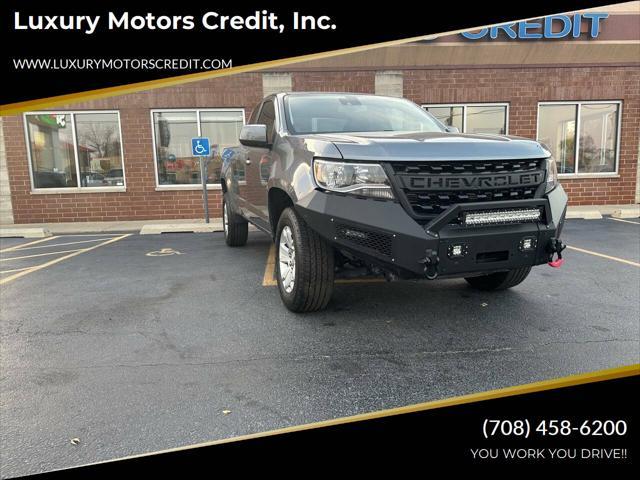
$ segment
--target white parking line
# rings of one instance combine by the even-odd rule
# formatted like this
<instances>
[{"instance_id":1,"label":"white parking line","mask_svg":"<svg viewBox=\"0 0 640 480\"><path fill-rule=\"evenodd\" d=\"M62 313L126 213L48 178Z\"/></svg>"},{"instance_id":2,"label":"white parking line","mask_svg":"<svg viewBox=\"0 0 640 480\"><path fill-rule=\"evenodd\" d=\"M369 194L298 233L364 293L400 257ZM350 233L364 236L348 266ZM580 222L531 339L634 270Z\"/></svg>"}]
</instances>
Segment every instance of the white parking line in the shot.
<instances>
[{"instance_id":1,"label":"white parking line","mask_svg":"<svg viewBox=\"0 0 640 480\"><path fill-rule=\"evenodd\" d=\"M638 222L622 219L617 218L613 217L607 217L611 220L619 221L620 222L629 223L637 225L640 225L640 222Z\"/></svg>"},{"instance_id":2,"label":"white parking line","mask_svg":"<svg viewBox=\"0 0 640 480\"><path fill-rule=\"evenodd\" d=\"M61 246L71 245L85 243L97 242L105 240L107 240L110 238L97 238L99 239L80 240L80 241L60 243L55 244L51 245L46 245L29 247L18 249L21 250L26 250L46 248Z\"/></svg>"}]
</instances>

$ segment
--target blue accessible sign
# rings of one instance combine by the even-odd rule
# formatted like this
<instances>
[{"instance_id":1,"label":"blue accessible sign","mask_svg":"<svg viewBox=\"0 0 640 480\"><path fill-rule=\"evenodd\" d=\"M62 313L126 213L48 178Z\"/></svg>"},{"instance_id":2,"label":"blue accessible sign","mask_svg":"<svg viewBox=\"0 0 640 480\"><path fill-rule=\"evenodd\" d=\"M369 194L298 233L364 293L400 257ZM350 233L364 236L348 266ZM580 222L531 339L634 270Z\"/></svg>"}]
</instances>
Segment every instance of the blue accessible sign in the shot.
<instances>
[{"instance_id":1,"label":"blue accessible sign","mask_svg":"<svg viewBox=\"0 0 640 480\"><path fill-rule=\"evenodd\" d=\"M192 152L192 156L210 156L210 145L209 138L204 137L191 138Z\"/></svg>"}]
</instances>

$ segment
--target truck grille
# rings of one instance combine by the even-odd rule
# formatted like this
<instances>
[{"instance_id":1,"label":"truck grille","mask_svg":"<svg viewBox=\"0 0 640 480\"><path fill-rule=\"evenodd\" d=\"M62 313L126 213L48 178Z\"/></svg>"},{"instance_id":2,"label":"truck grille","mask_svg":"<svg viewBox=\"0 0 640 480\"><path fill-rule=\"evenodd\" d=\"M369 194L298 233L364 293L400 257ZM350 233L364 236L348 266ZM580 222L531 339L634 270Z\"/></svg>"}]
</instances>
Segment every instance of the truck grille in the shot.
<instances>
[{"instance_id":1,"label":"truck grille","mask_svg":"<svg viewBox=\"0 0 640 480\"><path fill-rule=\"evenodd\" d=\"M434 175L443 174L466 174L471 175L485 173L524 172L537 170L541 168L541 160L534 159L528 160L501 160L479 161L439 161L419 163L411 162L395 162L391 164L395 174L419 175L422 174Z\"/></svg>"},{"instance_id":2,"label":"truck grille","mask_svg":"<svg viewBox=\"0 0 640 480\"><path fill-rule=\"evenodd\" d=\"M530 199L534 198L537 188L544 179L543 160L528 160L453 161L415 162L394 162L390 164L394 174L396 187L404 197L414 217L428 219L439 215L453 205L467 203ZM526 185L499 185L494 180L498 177L512 179L527 179Z\"/></svg>"}]
</instances>

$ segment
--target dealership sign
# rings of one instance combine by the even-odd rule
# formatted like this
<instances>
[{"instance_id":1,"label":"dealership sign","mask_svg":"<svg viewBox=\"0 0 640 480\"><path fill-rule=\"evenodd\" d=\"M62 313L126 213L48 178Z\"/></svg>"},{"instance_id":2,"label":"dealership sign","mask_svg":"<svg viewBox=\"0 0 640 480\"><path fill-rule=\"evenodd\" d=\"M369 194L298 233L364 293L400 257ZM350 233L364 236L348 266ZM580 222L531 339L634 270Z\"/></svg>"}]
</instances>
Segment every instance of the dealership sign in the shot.
<instances>
[{"instance_id":1,"label":"dealership sign","mask_svg":"<svg viewBox=\"0 0 640 480\"><path fill-rule=\"evenodd\" d=\"M487 37L497 39L501 32L509 38L526 40L531 39L556 39L568 37L577 38L584 34L591 38L597 38L601 29L601 20L608 18L609 13L577 13L571 16L567 15L553 15L537 20L524 21L490 27L486 27L474 32L465 32L461 35L468 39L475 40ZM583 20L587 28L587 32L582 32Z\"/></svg>"}]
</instances>

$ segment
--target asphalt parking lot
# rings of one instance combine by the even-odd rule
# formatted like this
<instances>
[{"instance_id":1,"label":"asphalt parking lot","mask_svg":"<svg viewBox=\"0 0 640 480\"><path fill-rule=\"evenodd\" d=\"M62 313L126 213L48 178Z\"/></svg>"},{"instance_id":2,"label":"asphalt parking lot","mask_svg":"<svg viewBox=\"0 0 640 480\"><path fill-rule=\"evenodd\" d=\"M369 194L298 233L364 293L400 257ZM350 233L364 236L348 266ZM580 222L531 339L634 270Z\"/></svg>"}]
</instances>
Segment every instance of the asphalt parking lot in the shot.
<instances>
[{"instance_id":1,"label":"asphalt parking lot","mask_svg":"<svg viewBox=\"0 0 640 480\"><path fill-rule=\"evenodd\" d=\"M0 440L2 477L9 477L333 418L640 362L640 220L597 220L569 220L562 238L570 245L563 268L537 267L523 284L507 292L487 293L471 290L462 279L431 282L354 282L337 284L332 302L326 312L303 315L290 314L281 303L276 288L269 283L269 239L261 233L251 233L246 248L227 249L222 234L200 234L59 236L42 240L4 239L0 242L1 369L0 374Z\"/></svg>"}]
</instances>

